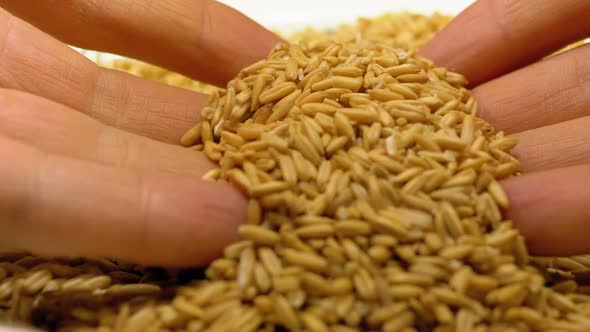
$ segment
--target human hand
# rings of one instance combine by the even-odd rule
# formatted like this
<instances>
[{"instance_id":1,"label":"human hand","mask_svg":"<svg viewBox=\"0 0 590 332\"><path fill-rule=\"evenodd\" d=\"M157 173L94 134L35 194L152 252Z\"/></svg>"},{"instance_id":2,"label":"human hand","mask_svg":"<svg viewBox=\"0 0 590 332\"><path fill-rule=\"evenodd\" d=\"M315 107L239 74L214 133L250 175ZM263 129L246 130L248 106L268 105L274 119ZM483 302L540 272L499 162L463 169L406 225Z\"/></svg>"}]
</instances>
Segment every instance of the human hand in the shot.
<instances>
[{"instance_id":1,"label":"human hand","mask_svg":"<svg viewBox=\"0 0 590 332\"><path fill-rule=\"evenodd\" d=\"M201 176L213 166L203 154L176 145L182 134L196 123L207 96L141 79L125 73L101 68L53 37L80 47L121 54L151 62L208 82L221 84L233 77L243 67L265 56L279 40L276 36L234 10L214 1L169 0L165 1L122 0L118 1L64 0L2 0L0 12L0 189L0 244L5 247L24 249L43 255L103 256L133 261L138 263L174 266L203 263L219 255L223 246L234 239L238 224L245 216L245 201L237 192L226 186L200 180ZM41 32L27 21L48 33Z\"/></svg>"},{"instance_id":2,"label":"human hand","mask_svg":"<svg viewBox=\"0 0 590 332\"><path fill-rule=\"evenodd\" d=\"M474 95L479 99L479 114L497 128L517 138L519 143L513 151L523 164L524 175L506 180L503 184L512 203L507 215L523 233L531 253L539 255L570 255L590 252L590 210L587 206L590 200L590 44L540 61L536 61L568 44L590 36L590 2L575 0L554 1L550 0L479 0L454 20L421 50L422 55L431 58L439 65L464 74L471 83Z\"/></svg>"}]
</instances>

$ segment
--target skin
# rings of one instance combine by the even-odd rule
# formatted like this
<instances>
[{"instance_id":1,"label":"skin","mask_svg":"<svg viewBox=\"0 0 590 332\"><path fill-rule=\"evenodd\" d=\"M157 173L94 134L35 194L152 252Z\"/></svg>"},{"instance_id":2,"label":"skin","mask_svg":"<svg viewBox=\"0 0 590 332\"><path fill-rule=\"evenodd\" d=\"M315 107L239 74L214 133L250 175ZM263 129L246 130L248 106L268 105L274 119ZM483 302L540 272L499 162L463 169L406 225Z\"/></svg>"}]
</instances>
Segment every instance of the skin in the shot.
<instances>
[{"instance_id":1,"label":"skin","mask_svg":"<svg viewBox=\"0 0 590 332\"><path fill-rule=\"evenodd\" d=\"M207 82L223 85L245 66L264 57L281 39L236 11L214 1L168 0L130 0L108 1L84 0L0 0L0 67L0 155L6 156L0 164L0 243L7 247L25 249L43 255L94 255L117 258L139 263L176 267L206 263L221 253L223 246L235 239L237 225L245 219L246 199L228 186L201 181L200 176L213 166L203 154L176 146L181 135L198 120L199 112L207 97L203 95L145 80L120 72L100 68L64 44L126 55L154 63ZM502 182L513 204L505 213L526 236L532 254L565 255L590 252L590 243L585 240L590 233L589 213L584 204L590 200L590 117L590 46L584 46L545 60L538 60L565 45L590 34L590 24L583 13L590 12L590 2L582 0L520 0L502 1L480 0L459 16L420 52L440 65L465 74L480 101L482 117L521 141L514 152L523 162L526 174Z\"/></svg>"}]
</instances>

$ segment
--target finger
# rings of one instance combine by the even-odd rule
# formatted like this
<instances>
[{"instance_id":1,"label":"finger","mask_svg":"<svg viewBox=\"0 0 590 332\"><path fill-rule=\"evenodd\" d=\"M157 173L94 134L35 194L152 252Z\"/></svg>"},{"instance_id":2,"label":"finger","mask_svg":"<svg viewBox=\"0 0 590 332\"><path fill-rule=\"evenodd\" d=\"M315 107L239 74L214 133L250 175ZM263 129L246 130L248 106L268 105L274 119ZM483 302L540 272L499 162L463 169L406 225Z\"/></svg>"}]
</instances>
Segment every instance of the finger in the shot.
<instances>
[{"instance_id":1,"label":"finger","mask_svg":"<svg viewBox=\"0 0 590 332\"><path fill-rule=\"evenodd\" d=\"M138 78L122 72L100 68L77 52L66 45L43 33L29 24L0 9L0 36L4 36L0 41L0 87L22 90L63 104L86 113L107 124L160 140L176 143L183 133L198 120L200 109L205 99L204 95Z\"/></svg>"},{"instance_id":2,"label":"finger","mask_svg":"<svg viewBox=\"0 0 590 332\"><path fill-rule=\"evenodd\" d=\"M180 146L161 142L105 125L98 121L62 105L37 96L14 90L0 89L0 133L5 136L37 147L48 152L101 163L114 166L163 170L195 177L200 177L213 166L203 153L184 148Z\"/></svg>"},{"instance_id":3,"label":"finger","mask_svg":"<svg viewBox=\"0 0 590 332\"><path fill-rule=\"evenodd\" d=\"M154 63L211 83L223 84L237 74L240 69L265 57L272 47L280 41L278 37L230 7L213 0L149 0L98 1L84 0L43 0L22 0L18 1L0 0L0 5L67 43L85 48L121 54Z\"/></svg>"},{"instance_id":4,"label":"finger","mask_svg":"<svg viewBox=\"0 0 590 332\"><path fill-rule=\"evenodd\" d=\"M549 126L523 132L513 135L519 142L512 152L522 163L523 168L525 172L551 169L590 163L590 116L564 122Z\"/></svg>"},{"instance_id":5,"label":"finger","mask_svg":"<svg viewBox=\"0 0 590 332\"><path fill-rule=\"evenodd\" d=\"M554 124L590 114L590 60L590 45L586 45L521 69L481 85L473 91L479 102L479 114L497 127L509 133L517 132Z\"/></svg>"},{"instance_id":6,"label":"finger","mask_svg":"<svg viewBox=\"0 0 590 332\"><path fill-rule=\"evenodd\" d=\"M507 1L481 0L476 2L462 13L444 29L426 46L422 50L422 54L433 59L437 63L465 75L470 82L474 86L531 63L570 43L583 39L590 34L590 22L587 18L590 11L590 1L570 0L511 0Z\"/></svg>"},{"instance_id":7,"label":"finger","mask_svg":"<svg viewBox=\"0 0 590 332\"><path fill-rule=\"evenodd\" d=\"M199 264L209 261L221 253L223 246L235 239L237 226L245 215L245 204L241 195L228 186L175 175L170 173L136 169L111 167L45 153L23 144L0 137L0 155L12 157L0 165L0 240L10 247L29 250L38 254L56 256L97 256L121 259L149 265L181 266Z\"/></svg>"},{"instance_id":8,"label":"finger","mask_svg":"<svg viewBox=\"0 0 590 332\"><path fill-rule=\"evenodd\" d=\"M532 254L537 255L565 256L590 253L590 243L587 239L590 235L590 211L587 207L590 197L590 166L585 165L529 174L506 180L503 185L511 201L511 206L506 215L514 221L517 228L523 233L528 247Z\"/></svg>"}]
</instances>

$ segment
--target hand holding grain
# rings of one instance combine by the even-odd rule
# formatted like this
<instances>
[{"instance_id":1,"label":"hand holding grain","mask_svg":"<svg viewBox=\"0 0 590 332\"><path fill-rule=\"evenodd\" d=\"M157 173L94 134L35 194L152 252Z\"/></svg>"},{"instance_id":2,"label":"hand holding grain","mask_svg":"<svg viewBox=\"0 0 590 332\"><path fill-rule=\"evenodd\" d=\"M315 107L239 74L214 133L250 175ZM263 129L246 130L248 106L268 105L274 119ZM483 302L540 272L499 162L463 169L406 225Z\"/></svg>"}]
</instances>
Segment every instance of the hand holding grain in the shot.
<instances>
[{"instance_id":1,"label":"hand holding grain","mask_svg":"<svg viewBox=\"0 0 590 332\"><path fill-rule=\"evenodd\" d=\"M111 52L142 59L211 83L223 84L241 68L265 56L278 38L242 15L214 1L169 0L165 1L0 0L0 50L0 154L5 157L0 167L0 241L3 246L17 247L49 255L97 255L130 260L141 263L174 266L201 263L213 258L234 236L236 225L245 215L245 201L229 187L200 181L200 177L212 166L203 154L174 145L197 120L206 96L136 78L127 74L98 67L56 39L85 48ZM590 199L590 134L587 129L590 119L590 45L532 64L567 43L589 36L590 26L584 15L590 10L589 1L506 1L480 0L462 14L421 52L441 65L468 76L479 99L482 116L498 128L514 135L521 143L514 149L525 167L525 175L503 183L513 203L508 213L525 235L533 254L576 254L590 251L587 203Z\"/></svg>"},{"instance_id":2,"label":"hand holding grain","mask_svg":"<svg viewBox=\"0 0 590 332\"><path fill-rule=\"evenodd\" d=\"M0 80L0 220L0 246L25 249L44 255L94 255L124 259L140 263L174 266L203 263L219 255L223 246L235 238L237 225L245 216L245 203L240 195L229 187L199 180L212 165L203 154L175 145L183 133L197 121L206 96L141 79L121 72L100 68L63 43L130 56L174 69L207 82L222 83L235 75L241 68L265 56L278 40L274 35L239 13L214 1L147 1L131 0L99 2L87 0L24 1L0 1Z\"/></svg>"},{"instance_id":3,"label":"hand holding grain","mask_svg":"<svg viewBox=\"0 0 590 332\"><path fill-rule=\"evenodd\" d=\"M587 207L590 200L590 86L590 45L581 46L549 58L539 60L564 46L590 36L590 1L516 0L512 1L480 0L460 15L422 50L423 55L431 58L438 64L465 75L473 86L473 93L479 100L481 116L497 128L506 132L518 139L519 143L513 151L523 164L525 175L503 182L512 204L508 214L525 236L531 252L538 255L570 255L590 252L590 211Z\"/></svg>"}]
</instances>

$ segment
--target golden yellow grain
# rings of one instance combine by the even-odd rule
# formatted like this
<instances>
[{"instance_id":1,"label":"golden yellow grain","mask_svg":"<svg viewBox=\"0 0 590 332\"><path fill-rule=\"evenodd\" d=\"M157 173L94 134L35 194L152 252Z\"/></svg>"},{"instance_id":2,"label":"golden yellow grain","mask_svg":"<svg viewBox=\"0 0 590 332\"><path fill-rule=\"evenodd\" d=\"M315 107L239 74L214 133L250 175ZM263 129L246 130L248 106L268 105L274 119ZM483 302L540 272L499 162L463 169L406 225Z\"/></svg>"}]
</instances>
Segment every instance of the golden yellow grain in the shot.
<instances>
[{"instance_id":1,"label":"golden yellow grain","mask_svg":"<svg viewBox=\"0 0 590 332\"><path fill-rule=\"evenodd\" d=\"M274 244L279 242L280 238L279 234L273 231L260 226L255 224L247 224L245 225L241 225L239 229L240 236L255 243L270 245Z\"/></svg>"},{"instance_id":2,"label":"golden yellow grain","mask_svg":"<svg viewBox=\"0 0 590 332\"><path fill-rule=\"evenodd\" d=\"M278 329L320 331L452 331L589 330L590 300L573 278L581 278L590 264L582 259L546 259L544 268L554 287L544 287L545 275L530 264L524 239L499 212L510 204L498 181L523 170L519 162L509 154L517 141L495 130L477 116L477 100L463 87L467 82L462 75L434 66L430 60L419 57L415 48L424 45L448 20L440 15L429 17L407 14L360 21L356 26L342 26L330 34L308 30L291 38L304 41L301 45L278 45L267 58L244 69L223 89L208 87L165 71L118 62L118 68L170 84L212 91L199 123L182 137L180 144L204 153L221 167L204 175L209 180L230 182L249 196L247 223L240 228L241 241L226 247L223 258L214 261L205 271L206 280L194 280L182 286L163 289L151 283L159 281L172 286L186 277L177 271L158 271L103 259L62 259L58 268L53 261L16 251L0 252L0 312L9 307L9 317L28 321L33 310L56 311L60 326L66 330L133 331L274 331ZM89 302L71 306L76 294Z\"/></svg>"}]
</instances>

